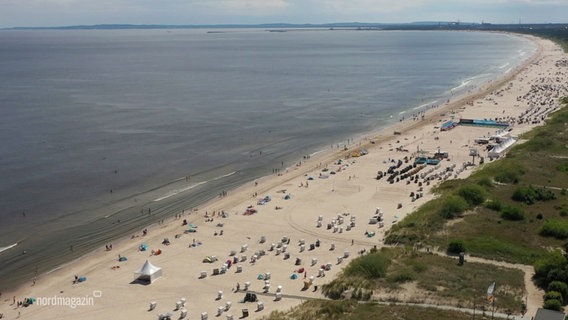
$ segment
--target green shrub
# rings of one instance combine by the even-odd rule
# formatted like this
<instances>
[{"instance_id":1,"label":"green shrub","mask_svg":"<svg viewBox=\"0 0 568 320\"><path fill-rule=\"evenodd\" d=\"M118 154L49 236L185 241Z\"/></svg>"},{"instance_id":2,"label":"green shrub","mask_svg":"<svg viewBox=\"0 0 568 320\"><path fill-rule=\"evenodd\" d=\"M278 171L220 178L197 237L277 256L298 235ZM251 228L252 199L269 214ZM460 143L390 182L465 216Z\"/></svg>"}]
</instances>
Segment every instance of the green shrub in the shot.
<instances>
[{"instance_id":1,"label":"green shrub","mask_svg":"<svg viewBox=\"0 0 568 320\"><path fill-rule=\"evenodd\" d=\"M472 184L470 185L463 186L458 189L458 195L462 197L470 206L477 206L485 202L486 196L486 190L479 185Z\"/></svg>"},{"instance_id":2,"label":"green shrub","mask_svg":"<svg viewBox=\"0 0 568 320\"><path fill-rule=\"evenodd\" d=\"M344 270L344 275L349 276L358 276L369 279L381 278L385 277L390 260L387 256L380 252L375 252L364 255L353 260Z\"/></svg>"},{"instance_id":3,"label":"green shrub","mask_svg":"<svg viewBox=\"0 0 568 320\"><path fill-rule=\"evenodd\" d=\"M452 240L448 245L447 252L450 253L454 254L458 254L462 252L465 252L465 246L463 241L461 240Z\"/></svg>"},{"instance_id":4,"label":"green shrub","mask_svg":"<svg viewBox=\"0 0 568 320\"><path fill-rule=\"evenodd\" d=\"M535 188L532 186L521 186L516 188L511 198L516 201L521 202L528 204L533 204L538 201L546 201L556 199L556 194L549 189L545 188Z\"/></svg>"},{"instance_id":5,"label":"green shrub","mask_svg":"<svg viewBox=\"0 0 568 320\"><path fill-rule=\"evenodd\" d=\"M503 206L501 200L500 200L496 198L491 200L486 203L485 207L491 210L499 212L502 210Z\"/></svg>"},{"instance_id":6,"label":"green shrub","mask_svg":"<svg viewBox=\"0 0 568 320\"><path fill-rule=\"evenodd\" d=\"M459 216L469 208L468 204L466 200L459 196L452 195L449 196L443 201L439 210L439 214L446 219L452 219Z\"/></svg>"},{"instance_id":7,"label":"green shrub","mask_svg":"<svg viewBox=\"0 0 568 320\"><path fill-rule=\"evenodd\" d=\"M560 250L553 250L555 251L546 252L545 254L535 261L534 265L535 273L535 278L542 280L545 280L549 273L550 272L555 269L563 269L567 263L566 259L563 254Z\"/></svg>"},{"instance_id":8,"label":"green shrub","mask_svg":"<svg viewBox=\"0 0 568 320\"><path fill-rule=\"evenodd\" d=\"M568 172L568 161L563 161L563 162L559 164L556 168L558 171L564 172Z\"/></svg>"},{"instance_id":9,"label":"green shrub","mask_svg":"<svg viewBox=\"0 0 568 320\"><path fill-rule=\"evenodd\" d=\"M559 281L551 281L548 285L547 289L548 289L549 292L556 292L560 293L563 298L566 297L568 297L568 286L565 282Z\"/></svg>"},{"instance_id":10,"label":"green shrub","mask_svg":"<svg viewBox=\"0 0 568 320\"><path fill-rule=\"evenodd\" d=\"M556 194L550 189L546 188L538 188L536 189L537 193L537 200L540 201L546 201L553 200L557 198Z\"/></svg>"},{"instance_id":11,"label":"green shrub","mask_svg":"<svg viewBox=\"0 0 568 320\"><path fill-rule=\"evenodd\" d=\"M524 202L528 204L533 204L536 200L536 190L531 186L520 186L515 189L511 198L515 201L522 202Z\"/></svg>"},{"instance_id":12,"label":"green shrub","mask_svg":"<svg viewBox=\"0 0 568 320\"><path fill-rule=\"evenodd\" d=\"M502 183L507 183L516 184L520 181L520 177L517 173L511 172L500 172L502 173L498 173L495 177L495 181Z\"/></svg>"},{"instance_id":13,"label":"green shrub","mask_svg":"<svg viewBox=\"0 0 568 320\"><path fill-rule=\"evenodd\" d=\"M484 177L477 181L477 184L487 189L493 187L493 182L490 178L486 177Z\"/></svg>"},{"instance_id":14,"label":"green shrub","mask_svg":"<svg viewBox=\"0 0 568 320\"><path fill-rule=\"evenodd\" d=\"M544 222L539 232L540 235L548 237L553 237L557 239L568 239L568 221L564 220L552 219Z\"/></svg>"},{"instance_id":15,"label":"green shrub","mask_svg":"<svg viewBox=\"0 0 568 320\"><path fill-rule=\"evenodd\" d=\"M546 300L544 303L543 308L546 309L550 310L561 311L563 307L561 302L555 299L550 299L552 300Z\"/></svg>"},{"instance_id":16,"label":"green shrub","mask_svg":"<svg viewBox=\"0 0 568 320\"><path fill-rule=\"evenodd\" d=\"M563 297L561 293L556 291L550 291L545 294L544 298L545 302L547 300L557 300L561 303L563 303Z\"/></svg>"},{"instance_id":17,"label":"green shrub","mask_svg":"<svg viewBox=\"0 0 568 320\"><path fill-rule=\"evenodd\" d=\"M506 206L502 208L501 213L501 217L504 219L513 221L517 221L524 220L525 218L525 214L522 208L513 206Z\"/></svg>"}]
</instances>

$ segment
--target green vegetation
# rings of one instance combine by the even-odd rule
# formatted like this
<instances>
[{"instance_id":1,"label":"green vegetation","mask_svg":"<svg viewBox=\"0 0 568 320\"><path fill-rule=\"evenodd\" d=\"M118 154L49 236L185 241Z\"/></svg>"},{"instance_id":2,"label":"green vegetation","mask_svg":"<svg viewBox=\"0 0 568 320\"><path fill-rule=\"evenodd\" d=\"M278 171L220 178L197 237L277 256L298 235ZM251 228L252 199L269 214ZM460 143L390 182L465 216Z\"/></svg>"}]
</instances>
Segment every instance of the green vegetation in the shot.
<instances>
[{"instance_id":1,"label":"green vegetation","mask_svg":"<svg viewBox=\"0 0 568 320\"><path fill-rule=\"evenodd\" d=\"M568 220L552 219L545 222L540 229L539 233L543 236L548 237L552 237L563 240L568 238Z\"/></svg>"},{"instance_id":2,"label":"green vegetation","mask_svg":"<svg viewBox=\"0 0 568 320\"><path fill-rule=\"evenodd\" d=\"M458 320L468 320L472 318L471 314L454 311L444 310L415 306L383 305L376 303L359 303L349 300L336 301L318 300L312 300L306 302L299 306L292 309L288 312L274 311L269 315L262 318L264 320L311 320L316 319L343 320L377 319L386 320L417 319ZM490 311L484 317L479 310L476 319L483 320L491 319Z\"/></svg>"},{"instance_id":3,"label":"green vegetation","mask_svg":"<svg viewBox=\"0 0 568 320\"><path fill-rule=\"evenodd\" d=\"M439 211L440 216L446 219L452 219L461 216L469 207L468 202L460 196L450 195L443 201Z\"/></svg>"},{"instance_id":4,"label":"green vegetation","mask_svg":"<svg viewBox=\"0 0 568 320\"><path fill-rule=\"evenodd\" d=\"M348 265L343 271L344 275L349 277L352 276L361 276L367 279L371 279L384 278L386 274L387 269L390 263L390 259L385 255L380 252L375 252L357 258L354 262Z\"/></svg>"},{"instance_id":5,"label":"green vegetation","mask_svg":"<svg viewBox=\"0 0 568 320\"><path fill-rule=\"evenodd\" d=\"M564 129L568 120L568 110L561 109L548 120L546 126L536 128L524 136L528 141L512 148L508 153L506 158L485 164L467 179L446 181L435 189L440 197L427 203L401 221L390 230L385 239L385 243L412 245L418 243L441 248L449 248L451 241L460 240L470 254L487 258L519 263L531 264L544 254L543 248L562 246L561 240L568 239L568 193L562 189L568 179L568 147L568 131ZM452 224L447 224L447 219L461 218ZM568 97L562 100L568 103Z\"/></svg>"},{"instance_id":6,"label":"green vegetation","mask_svg":"<svg viewBox=\"0 0 568 320\"><path fill-rule=\"evenodd\" d=\"M555 193L545 188L536 188L531 185L529 186L519 186L513 193L511 198L515 201L519 202L523 202L529 205L533 204L538 201L547 201L556 199Z\"/></svg>"},{"instance_id":7,"label":"green vegetation","mask_svg":"<svg viewBox=\"0 0 568 320\"><path fill-rule=\"evenodd\" d=\"M451 254L458 254L466 251L465 248L463 241L459 240L453 240L455 241L451 241L448 245L447 252Z\"/></svg>"},{"instance_id":8,"label":"green vegetation","mask_svg":"<svg viewBox=\"0 0 568 320\"><path fill-rule=\"evenodd\" d=\"M460 188L457 193L462 198L467 202L470 207L474 207L482 204L485 202L487 193L486 189L479 184L472 184L470 185L465 185ZM485 182L488 179L484 179Z\"/></svg>"},{"instance_id":9,"label":"green vegetation","mask_svg":"<svg viewBox=\"0 0 568 320\"><path fill-rule=\"evenodd\" d=\"M513 221L517 221L524 220L525 218L525 214L523 209L519 207L513 206L506 206L501 209L501 217L504 219Z\"/></svg>"},{"instance_id":10,"label":"green vegetation","mask_svg":"<svg viewBox=\"0 0 568 320\"><path fill-rule=\"evenodd\" d=\"M562 302L566 301L568 297L568 286L565 282L557 281L553 281L549 283L547 288L548 292L552 292L554 291L559 293L563 298Z\"/></svg>"},{"instance_id":11,"label":"green vegetation","mask_svg":"<svg viewBox=\"0 0 568 320\"><path fill-rule=\"evenodd\" d=\"M416 302L431 303L444 300L446 304L473 307L473 299L484 301L487 287L491 282L498 280L501 289L499 293L499 303L497 307L503 310L521 310L524 291L523 273L519 270L508 269L486 264L471 263L466 261L462 266L458 266L458 259L420 252L407 248L382 248L381 250L353 259L340 275L328 284L322 286L322 292L331 299L367 300L373 295L379 296L402 290L403 285L410 284L417 289L417 296L409 298ZM377 272L374 277L370 277L366 267L368 261L376 261L382 266L381 271L386 266L383 272Z\"/></svg>"}]
</instances>

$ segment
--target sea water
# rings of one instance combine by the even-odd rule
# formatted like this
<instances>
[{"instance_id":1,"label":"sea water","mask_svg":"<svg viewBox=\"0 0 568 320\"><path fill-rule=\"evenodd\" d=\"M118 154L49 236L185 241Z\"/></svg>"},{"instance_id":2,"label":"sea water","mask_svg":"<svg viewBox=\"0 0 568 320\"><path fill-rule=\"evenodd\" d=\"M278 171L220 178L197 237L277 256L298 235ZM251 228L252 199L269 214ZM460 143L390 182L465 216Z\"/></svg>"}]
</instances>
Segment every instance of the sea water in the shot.
<instances>
[{"instance_id":1,"label":"sea water","mask_svg":"<svg viewBox=\"0 0 568 320\"><path fill-rule=\"evenodd\" d=\"M261 29L191 30L0 30L0 290L44 272L121 236L137 232L150 223L195 207L222 192L285 168L305 155L345 144L348 139L384 127L420 110L444 103L448 99L508 72L535 52L536 46L525 38L495 33L423 31L292 30L285 32L270 32Z\"/></svg>"}]
</instances>

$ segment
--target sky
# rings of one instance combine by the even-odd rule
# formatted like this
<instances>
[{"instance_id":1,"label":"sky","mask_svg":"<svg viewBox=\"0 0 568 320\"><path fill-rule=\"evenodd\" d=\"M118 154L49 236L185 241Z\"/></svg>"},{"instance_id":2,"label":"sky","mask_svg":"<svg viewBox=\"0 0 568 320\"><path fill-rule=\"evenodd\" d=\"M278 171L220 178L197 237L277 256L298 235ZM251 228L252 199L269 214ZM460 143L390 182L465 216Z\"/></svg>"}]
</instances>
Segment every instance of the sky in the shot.
<instances>
[{"instance_id":1,"label":"sky","mask_svg":"<svg viewBox=\"0 0 568 320\"><path fill-rule=\"evenodd\" d=\"M0 0L0 28L25 26L35 27L104 24L167 24L173 25L202 24L247 24L270 23L315 23L348 22L391 23L426 21L449 21L506 23L568 23L568 0Z\"/></svg>"}]
</instances>

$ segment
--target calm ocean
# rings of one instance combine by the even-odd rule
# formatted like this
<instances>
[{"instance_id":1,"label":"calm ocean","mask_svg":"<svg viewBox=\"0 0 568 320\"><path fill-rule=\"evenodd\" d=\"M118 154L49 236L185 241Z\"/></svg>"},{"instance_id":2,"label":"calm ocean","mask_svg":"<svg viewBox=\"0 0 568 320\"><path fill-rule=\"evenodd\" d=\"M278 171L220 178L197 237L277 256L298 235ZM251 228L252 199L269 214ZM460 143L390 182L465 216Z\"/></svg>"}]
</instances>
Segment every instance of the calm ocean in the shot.
<instances>
[{"instance_id":1,"label":"calm ocean","mask_svg":"<svg viewBox=\"0 0 568 320\"><path fill-rule=\"evenodd\" d=\"M192 207L246 182L272 173L272 169L288 165L306 155L395 122L405 113L445 101L450 95L465 91L508 71L537 50L534 44L522 38L504 34L465 32L408 32L304 30L274 33L258 29L208 31L202 30L164 30L0 31L0 289L5 289L65 262L121 236L136 232L149 223Z\"/></svg>"}]
</instances>

